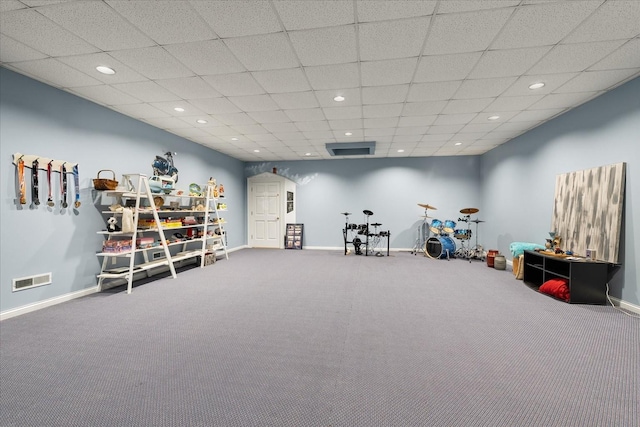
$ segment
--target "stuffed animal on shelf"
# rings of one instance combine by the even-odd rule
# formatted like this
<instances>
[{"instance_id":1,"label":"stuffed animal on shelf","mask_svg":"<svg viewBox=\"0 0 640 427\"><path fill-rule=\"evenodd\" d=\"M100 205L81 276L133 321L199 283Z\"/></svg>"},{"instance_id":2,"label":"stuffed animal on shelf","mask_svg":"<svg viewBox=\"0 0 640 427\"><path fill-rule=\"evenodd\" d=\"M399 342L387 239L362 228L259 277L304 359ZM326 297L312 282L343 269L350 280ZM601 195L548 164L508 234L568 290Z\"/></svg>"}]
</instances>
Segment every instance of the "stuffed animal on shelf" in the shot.
<instances>
[{"instance_id":1,"label":"stuffed animal on shelf","mask_svg":"<svg viewBox=\"0 0 640 427\"><path fill-rule=\"evenodd\" d=\"M107 229L109 232L113 232L120 231L120 227L117 225L117 221L116 217L110 217L107 222Z\"/></svg>"}]
</instances>

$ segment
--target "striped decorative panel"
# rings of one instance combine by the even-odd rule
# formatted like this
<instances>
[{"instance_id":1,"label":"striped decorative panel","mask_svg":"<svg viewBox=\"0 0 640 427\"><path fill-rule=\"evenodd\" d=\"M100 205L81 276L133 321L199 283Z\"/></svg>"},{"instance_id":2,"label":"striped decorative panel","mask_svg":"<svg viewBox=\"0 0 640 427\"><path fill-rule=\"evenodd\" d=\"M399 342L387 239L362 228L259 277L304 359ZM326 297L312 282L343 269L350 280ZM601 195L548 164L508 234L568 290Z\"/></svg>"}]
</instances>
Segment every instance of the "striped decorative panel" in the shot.
<instances>
[{"instance_id":1,"label":"striped decorative panel","mask_svg":"<svg viewBox=\"0 0 640 427\"><path fill-rule=\"evenodd\" d=\"M572 250L575 254L584 256L587 249L596 249L596 259L618 264L619 247L624 199L625 175L625 162L621 163L558 175L556 179L555 196L551 230L556 232L562 239L561 248L565 250Z\"/></svg>"}]
</instances>

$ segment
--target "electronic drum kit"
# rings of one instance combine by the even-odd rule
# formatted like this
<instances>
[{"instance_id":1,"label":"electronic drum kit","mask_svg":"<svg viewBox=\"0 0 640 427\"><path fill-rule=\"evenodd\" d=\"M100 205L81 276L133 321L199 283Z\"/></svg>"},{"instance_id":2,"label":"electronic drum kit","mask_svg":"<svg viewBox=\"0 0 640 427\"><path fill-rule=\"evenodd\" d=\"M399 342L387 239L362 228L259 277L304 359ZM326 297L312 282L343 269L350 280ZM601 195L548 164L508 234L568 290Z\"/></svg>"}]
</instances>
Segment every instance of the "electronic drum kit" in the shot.
<instances>
[{"instance_id":1,"label":"electronic drum kit","mask_svg":"<svg viewBox=\"0 0 640 427\"><path fill-rule=\"evenodd\" d=\"M373 216L373 212L369 210L363 210L366 223L361 224L349 223L349 216L352 213L346 212L341 213L345 216L345 226L343 233L345 248L345 255L349 254L347 244L353 244L356 255L367 255L375 253L376 256L383 256L379 249L380 244L384 238L387 242L387 256L389 256L389 245L390 231L386 230L377 230L383 224L379 223L369 223L369 217ZM362 248L364 245L364 254Z\"/></svg>"},{"instance_id":2,"label":"electronic drum kit","mask_svg":"<svg viewBox=\"0 0 640 427\"><path fill-rule=\"evenodd\" d=\"M450 259L450 257L458 257L470 260L474 258L480 259L482 255L482 247L478 245L478 224L486 221L475 219L471 219L471 215L475 214L479 212L479 208L465 208L460 210L460 213L464 215L456 221L452 220L440 221L442 220L429 216L428 209L437 210L437 208L427 204L419 204L417 205L425 209L425 214L420 218L424 218L417 231L418 235L412 251L414 255L419 252L423 252L427 256L434 259ZM456 228L457 222L470 224L476 223L475 238L475 246L470 247L469 243L472 237L473 233L470 228ZM456 249L456 243L453 238L460 240L460 248ZM429 233L433 233L433 236L429 237ZM427 219L431 219L430 223Z\"/></svg>"}]
</instances>

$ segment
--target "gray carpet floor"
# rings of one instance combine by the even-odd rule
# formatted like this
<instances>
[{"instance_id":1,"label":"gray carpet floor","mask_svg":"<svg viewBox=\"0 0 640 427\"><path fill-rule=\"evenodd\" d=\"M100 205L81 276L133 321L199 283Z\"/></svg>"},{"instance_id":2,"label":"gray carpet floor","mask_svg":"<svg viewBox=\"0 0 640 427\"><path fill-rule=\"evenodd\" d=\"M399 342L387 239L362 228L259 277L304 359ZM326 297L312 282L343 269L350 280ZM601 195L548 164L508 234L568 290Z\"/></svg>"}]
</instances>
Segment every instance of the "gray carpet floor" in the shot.
<instances>
[{"instance_id":1,"label":"gray carpet floor","mask_svg":"<svg viewBox=\"0 0 640 427\"><path fill-rule=\"evenodd\" d=\"M177 279L167 278L140 285L129 296L121 290L100 293L0 322L0 425L5 426L559 426L636 426L640 425L640 321L606 306L570 305L535 292L508 272L493 270L480 261L437 260L396 252L389 257L344 256L341 251L240 250L208 267L181 271Z\"/></svg>"}]
</instances>

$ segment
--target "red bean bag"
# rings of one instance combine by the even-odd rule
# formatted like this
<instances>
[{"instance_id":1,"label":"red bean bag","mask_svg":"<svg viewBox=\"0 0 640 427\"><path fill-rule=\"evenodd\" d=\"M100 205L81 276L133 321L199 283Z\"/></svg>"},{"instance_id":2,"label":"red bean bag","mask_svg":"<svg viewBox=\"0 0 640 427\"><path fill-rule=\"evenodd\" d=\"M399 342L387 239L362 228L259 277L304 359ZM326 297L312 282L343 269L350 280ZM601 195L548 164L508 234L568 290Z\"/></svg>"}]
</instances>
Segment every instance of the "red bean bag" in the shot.
<instances>
[{"instance_id":1,"label":"red bean bag","mask_svg":"<svg viewBox=\"0 0 640 427\"><path fill-rule=\"evenodd\" d=\"M539 292L550 295L565 301L569 301L570 297L570 292L568 286L568 280L560 278L552 279L545 282L539 287Z\"/></svg>"}]
</instances>

